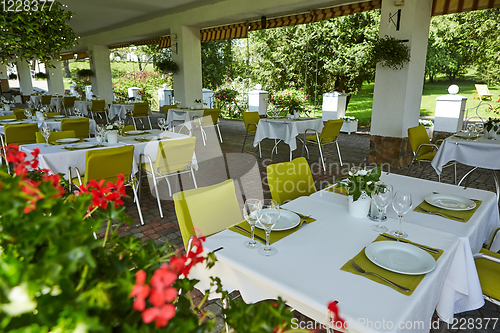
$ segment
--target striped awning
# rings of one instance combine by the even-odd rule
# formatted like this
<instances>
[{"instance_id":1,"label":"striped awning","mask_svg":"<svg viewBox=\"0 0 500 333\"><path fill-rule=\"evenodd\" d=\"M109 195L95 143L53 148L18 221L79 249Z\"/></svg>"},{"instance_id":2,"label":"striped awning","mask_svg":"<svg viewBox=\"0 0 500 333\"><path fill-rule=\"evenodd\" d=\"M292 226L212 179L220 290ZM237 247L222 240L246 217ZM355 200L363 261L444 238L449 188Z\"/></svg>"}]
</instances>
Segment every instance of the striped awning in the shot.
<instances>
[{"instance_id":1,"label":"striped awning","mask_svg":"<svg viewBox=\"0 0 500 333\"><path fill-rule=\"evenodd\" d=\"M500 7L500 0L434 0L432 10L432 16L464 12L479 10L484 9Z\"/></svg>"},{"instance_id":2,"label":"striped awning","mask_svg":"<svg viewBox=\"0 0 500 333\"><path fill-rule=\"evenodd\" d=\"M374 0L372 1L368 1L347 5L336 6L332 7L314 10L307 13L286 16L268 19L266 22L266 27L262 27L262 24L260 20L249 23L249 31L258 30L265 28L272 28L297 25L325 20L332 18L348 15L381 8L381 4L382 0Z\"/></svg>"},{"instance_id":3,"label":"striped awning","mask_svg":"<svg viewBox=\"0 0 500 333\"><path fill-rule=\"evenodd\" d=\"M109 49L113 49L120 48L128 47L133 44L136 45L151 45L158 44L159 48L166 48L171 46L171 41L170 36L163 36L165 37L161 37L150 39L135 42L123 43L109 46Z\"/></svg>"},{"instance_id":4,"label":"striped awning","mask_svg":"<svg viewBox=\"0 0 500 333\"><path fill-rule=\"evenodd\" d=\"M200 30L200 38L201 42L215 41L222 40L234 39L243 38L248 38L248 23L239 23L241 24L230 25Z\"/></svg>"}]
</instances>

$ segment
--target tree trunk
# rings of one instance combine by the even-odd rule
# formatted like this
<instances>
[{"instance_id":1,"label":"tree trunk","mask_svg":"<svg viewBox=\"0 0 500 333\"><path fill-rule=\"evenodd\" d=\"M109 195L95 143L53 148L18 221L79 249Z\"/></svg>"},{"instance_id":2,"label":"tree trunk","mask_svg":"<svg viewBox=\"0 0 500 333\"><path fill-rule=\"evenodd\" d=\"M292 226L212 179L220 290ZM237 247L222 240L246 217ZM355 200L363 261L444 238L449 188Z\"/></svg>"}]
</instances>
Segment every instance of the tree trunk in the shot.
<instances>
[{"instance_id":1,"label":"tree trunk","mask_svg":"<svg viewBox=\"0 0 500 333\"><path fill-rule=\"evenodd\" d=\"M65 60L63 64L64 68L64 74L65 72L64 77L67 78L71 78L71 75L69 67L69 60Z\"/></svg>"}]
</instances>

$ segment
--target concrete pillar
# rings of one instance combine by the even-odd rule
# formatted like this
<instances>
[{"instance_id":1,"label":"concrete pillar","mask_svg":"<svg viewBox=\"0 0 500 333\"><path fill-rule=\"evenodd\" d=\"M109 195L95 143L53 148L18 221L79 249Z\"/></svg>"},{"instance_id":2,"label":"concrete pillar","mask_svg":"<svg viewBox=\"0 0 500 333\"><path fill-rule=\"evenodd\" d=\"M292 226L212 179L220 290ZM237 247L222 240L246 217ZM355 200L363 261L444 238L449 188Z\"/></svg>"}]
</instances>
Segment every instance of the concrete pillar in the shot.
<instances>
[{"instance_id":1,"label":"concrete pillar","mask_svg":"<svg viewBox=\"0 0 500 333\"><path fill-rule=\"evenodd\" d=\"M191 107L195 105L195 100L203 98L202 91L202 73L201 50L200 33L199 28L183 26L173 28L172 32L177 34L177 41L173 40L172 44L178 43L178 54L172 53L172 58L179 66L179 72L173 76L174 82L174 100L180 100L182 107Z\"/></svg>"},{"instance_id":2,"label":"concrete pillar","mask_svg":"<svg viewBox=\"0 0 500 333\"><path fill-rule=\"evenodd\" d=\"M27 96L32 94L33 93L33 89L30 64L28 62L17 59L16 62L18 77L20 87L21 95Z\"/></svg>"},{"instance_id":3,"label":"concrete pillar","mask_svg":"<svg viewBox=\"0 0 500 333\"><path fill-rule=\"evenodd\" d=\"M105 99L106 103L108 104L112 103L113 99L113 89L109 56L109 48L104 45L93 45L88 51L89 56L90 60L90 69L95 73L92 77L92 91L94 95L98 96L102 99Z\"/></svg>"},{"instance_id":4,"label":"concrete pillar","mask_svg":"<svg viewBox=\"0 0 500 333\"><path fill-rule=\"evenodd\" d=\"M432 4L433 0L406 0L402 6L395 6L393 1L382 1L380 33L380 38L386 35L401 39L410 39L405 44L410 47L411 58L409 63L400 70L395 70L377 65L375 79L373 103L369 163L390 163L392 167L406 167L411 160L411 150L407 137L407 128L419 125L418 121L424 80L424 74ZM389 22L391 16L395 22L398 9L401 9L400 30L396 31L395 25Z\"/></svg>"},{"instance_id":5,"label":"concrete pillar","mask_svg":"<svg viewBox=\"0 0 500 333\"><path fill-rule=\"evenodd\" d=\"M56 94L64 95L64 85L62 71L62 65L61 61L57 60L52 60L49 64L55 67L45 66L47 75L47 81L49 93L53 95Z\"/></svg>"}]
</instances>

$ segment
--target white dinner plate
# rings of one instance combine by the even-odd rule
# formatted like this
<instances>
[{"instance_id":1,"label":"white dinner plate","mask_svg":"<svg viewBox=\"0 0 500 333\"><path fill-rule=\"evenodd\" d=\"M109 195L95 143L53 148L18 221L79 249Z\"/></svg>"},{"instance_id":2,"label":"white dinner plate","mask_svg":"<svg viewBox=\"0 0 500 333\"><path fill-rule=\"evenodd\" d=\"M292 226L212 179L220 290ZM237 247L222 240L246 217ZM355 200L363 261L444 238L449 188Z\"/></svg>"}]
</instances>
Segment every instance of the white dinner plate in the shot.
<instances>
[{"instance_id":1,"label":"white dinner plate","mask_svg":"<svg viewBox=\"0 0 500 333\"><path fill-rule=\"evenodd\" d=\"M77 138L60 138L62 139L57 139L56 142L59 143L71 143L78 142L81 140Z\"/></svg>"},{"instance_id":2,"label":"white dinner plate","mask_svg":"<svg viewBox=\"0 0 500 333\"><path fill-rule=\"evenodd\" d=\"M430 272L436 267L436 261L429 253L413 245L394 241L380 241L369 244L365 249L365 253L369 260L378 266L393 272L409 275L418 275Z\"/></svg>"},{"instance_id":3,"label":"white dinner plate","mask_svg":"<svg viewBox=\"0 0 500 333\"><path fill-rule=\"evenodd\" d=\"M144 131L140 130L129 130L131 131L126 131L125 134L130 135L136 135L144 133Z\"/></svg>"},{"instance_id":4,"label":"white dinner plate","mask_svg":"<svg viewBox=\"0 0 500 333\"><path fill-rule=\"evenodd\" d=\"M51 118L65 118L65 116L61 115L55 115L53 116L49 117Z\"/></svg>"},{"instance_id":5,"label":"white dinner plate","mask_svg":"<svg viewBox=\"0 0 500 333\"><path fill-rule=\"evenodd\" d=\"M22 121L18 121L16 120L12 121L8 120L10 121L5 125L17 124L21 124L24 122ZM4 120L0 120L0 123L6 121Z\"/></svg>"},{"instance_id":6,"label":"white dinner plate","mask_svg":"<svg viewBox=\"0 0 500 333\"><path fill-rule=\"evenodd\" d=\"M79 143L81 144L76 144L71 146L72 148L83 149L88 148L92 148L97 146L97 144L93 143Z\"/></svg>"},{"instance_id":7,"label":"white dinner plate","mask_svg":"<svg viewBox=\"0 0 500 333\"><path fill-rule=\"evenodd\" d=\"M478 137L478 135L473 133L463 132L459 132L454 135L454 136L459 138L468 139L474 139Z\"/></svg>"},{"instance_id":8,"label":"white dinner plate","mask_svg":"<svg viewBox=\"0 0 500 333\"><path fill-rule=\"evenodd\" d=\"M272 229L272 231L280 231L292 229L300 224L300 217L296 214L287 210L284 210L280 209L280 217L278 221ZM258 223L255 226L261 229L265 229Z\"/></svg>"},{"instance_id":9,"label":"white dinner plate","mask_svg":"<svg viewBox=\"0 0 500 333\"><path fill-rule=\"evenodd\" d=\"M18 120L16 119L4 119L0 120L2 122L14 122Z\"/></svg>"},{"instance_id":10,"label":"white dinner plate","mask_svg":"<svg viewBox=\"0 0 500 333\"><path fill-rule=\"evenodd\" d=\"M474 209L476 207L476 203L469 199L460 196L448 194L433 194L425 197L424 199L427 203L436 207L449 210L456 211L462 211Z\"/></svg>"}]
</instances>

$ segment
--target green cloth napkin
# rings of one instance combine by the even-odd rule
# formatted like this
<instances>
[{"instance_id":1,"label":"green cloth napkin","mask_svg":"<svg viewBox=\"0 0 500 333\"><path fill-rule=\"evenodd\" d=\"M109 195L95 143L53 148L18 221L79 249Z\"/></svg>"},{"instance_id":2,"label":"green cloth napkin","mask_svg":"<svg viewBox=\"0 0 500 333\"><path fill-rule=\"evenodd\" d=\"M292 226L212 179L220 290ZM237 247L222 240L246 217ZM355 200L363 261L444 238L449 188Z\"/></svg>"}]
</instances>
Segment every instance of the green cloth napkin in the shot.
<instances>
[{"instance_id":1,"label":"green cloth napkin","mask_svg":"<svg viewBox=\"0 0 500 333\"><path fill-rule=\"evenodd\" d=\"M476 203L476 207L474 209L462 211L455 211L439 208L428 204L425 200L416 207L415 207L414 211L420 213L427 214L431 214L422 211L417 208L420 207L426 210L440 212L454 216L464 220L455 219L445 216L439 215L445 218L459 222L463 222L464 223L468 221L472 217L475 212L481 205L483 201L474 199L472 200Z\"/></svg>"},{"instance_id":2,"label":"green cloth napkin","mask_svg":"<svg viewBox=\"0 0 500 333\"><path fill-rule=\"evenodd\" d=\"M337 184L327 188L326 187L326 191L335 193L340 194L346 196L348 195L348 190L345 188L341 187Z\"/></svg>"},{"instance_id":3,"label":"green cloth napkin","mask_svg":"<svg viewBox=\"0 0 500 333\"><path fill-rule=\"evenodd\" d=\"M357 255L346 263L341 269L342 271L346 271L354 274L363 276L378 283L386 285L403 294L409 296L411 295L425 276L425 274L417 275L407 275L389 271L376 265L369 260L365 254L365 248L363 248ZM351 265L350 261L353 261L366 271L375 273L393 282L410 289L410 291L406 292L385 282L381 279L370 274L362 274L356 271ZM430 254L437 261L444 251L440 249L435 249L440 252L437 254L425 251ZM394 242L392 240L388 240L382 236L378 236L373 242L382 241ZM412 242L410 243L419 244Z\"/></svg>"},{"instance_id":4,"label":"green cloth napkin","mask_svg":"<svg viewBox=\"0 0 500 333\"><path fill-rule=\"evenodd\" d=\"M299 215L301 219L299 225L294 228L288 230L280 231L271 231L270 235L269 244L276 242L284 238L298 230L304 222L308 224L317 220L310 218L303 218ZM265 244L266 235L265 231L259 228L255 227L254 232L256 236L260 236L264 241L255 238L255 240L259 241L264 244ZM236 225L250 232L251 228L246 220ZM234 226L227 229L233 231L250 238L250 234L248 234L242 231L237 229Z\"/></svg>"},{"instance_id":5,"label":"green cloth napkin","mask_svg":"<svg viewBox=\"0 0 500 333\"><path fill-rule=\"evenodd\" d=\"M97 145L93 147L84 148L72 147L63 147L62 149L68 150L71 151L87 149L91 149L105 147L104 145L100 144Z\"/></svg>"}]
</instances>

